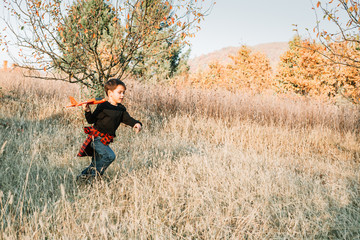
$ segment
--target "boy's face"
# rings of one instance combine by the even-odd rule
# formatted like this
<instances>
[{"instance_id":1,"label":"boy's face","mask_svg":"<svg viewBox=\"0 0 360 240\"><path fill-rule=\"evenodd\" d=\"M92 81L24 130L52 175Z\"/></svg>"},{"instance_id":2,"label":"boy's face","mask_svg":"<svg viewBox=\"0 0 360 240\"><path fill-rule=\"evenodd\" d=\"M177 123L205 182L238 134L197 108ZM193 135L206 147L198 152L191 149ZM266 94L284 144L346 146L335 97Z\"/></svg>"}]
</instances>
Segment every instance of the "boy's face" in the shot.
<instances>
[{"instance_id":1,"label":"boy's face","mask_svg":"<svg viewBox=\"0 0 360 240\"><path fill-rule=\"evenodd\" d=\"M122 103L122 102L124 98L125 93L125 89L124 86L120 85L118 85L113 91L111 90L108 91L109 100L110 100L115 103Z\"/></svg>"}]
</instances>

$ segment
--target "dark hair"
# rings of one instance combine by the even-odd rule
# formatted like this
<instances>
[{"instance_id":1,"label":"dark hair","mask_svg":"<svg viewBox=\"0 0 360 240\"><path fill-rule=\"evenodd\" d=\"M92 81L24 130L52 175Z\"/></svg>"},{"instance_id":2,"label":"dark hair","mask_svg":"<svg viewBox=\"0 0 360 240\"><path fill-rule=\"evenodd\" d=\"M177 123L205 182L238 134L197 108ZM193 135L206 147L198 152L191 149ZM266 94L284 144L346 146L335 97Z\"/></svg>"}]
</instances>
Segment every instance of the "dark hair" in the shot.
<instances>
[{"instance_id":1,"label":"dark hair","mask_svg":"<svg viewBox=\"0 0 360 240\"><path fill-rule=\"evenodd\" d=\"M105 84L104 88L105 88L106 95L108 95L108 91L110 90L113 91L118 85L122 85L125 89L126 91L126 86L124 82L117 78L115 78L108 80Z\"/></svg>"}]
</instances>

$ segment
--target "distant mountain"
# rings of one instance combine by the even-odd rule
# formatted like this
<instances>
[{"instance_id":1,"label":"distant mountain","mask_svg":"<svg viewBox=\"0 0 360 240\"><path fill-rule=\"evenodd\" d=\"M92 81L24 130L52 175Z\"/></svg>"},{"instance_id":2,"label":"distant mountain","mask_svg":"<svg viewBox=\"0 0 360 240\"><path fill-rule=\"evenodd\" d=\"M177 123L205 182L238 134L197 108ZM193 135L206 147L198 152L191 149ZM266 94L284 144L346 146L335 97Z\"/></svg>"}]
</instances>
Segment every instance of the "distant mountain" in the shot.
<instances>
[{"instance_id":1,"label":"distant mountain","mask_svg":"<svg viewBox=\"0 0 360 240\"><path fill-rule=\"evenodd\" d=\"M189 60L190 72L195 72L201 69L206 69L211 62L217 61L223 64L231 63L231 58L230 60L229 55L236 55L240 47L227 47L220 50L215 51L208 54L202 55L198 57L193 58ZM289 47L287 42L275 42L271 43L260 44L253 46L248 46L255 51L261 52L268 56L272 68L275 70L278 63L280 59L280 55L287 51Z\"/></svg>"}]
</instances>

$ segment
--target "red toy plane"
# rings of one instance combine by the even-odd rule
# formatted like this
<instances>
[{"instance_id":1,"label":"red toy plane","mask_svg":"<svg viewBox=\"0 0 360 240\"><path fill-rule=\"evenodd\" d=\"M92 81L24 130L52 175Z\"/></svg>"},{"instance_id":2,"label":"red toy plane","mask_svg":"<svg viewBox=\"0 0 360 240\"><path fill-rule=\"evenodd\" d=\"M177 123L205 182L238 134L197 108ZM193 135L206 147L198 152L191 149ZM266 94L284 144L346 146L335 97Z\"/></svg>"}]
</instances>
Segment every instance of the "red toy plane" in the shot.
<instances>
[{"instance_id":1,"label":"red toy plane","mask_svg":"<svg viewBox=\"0 0 360 240\"><path fill-rule=\"evenodd\" d=\"M98 104L102 103L106 101L106 99L97 98L93 98L89 100L82 102L78 103L72 96L69 96L71 104L72 105L66 106L67 108L72 107L80 106L84 104Z\"/></svg>"}]
</instances>

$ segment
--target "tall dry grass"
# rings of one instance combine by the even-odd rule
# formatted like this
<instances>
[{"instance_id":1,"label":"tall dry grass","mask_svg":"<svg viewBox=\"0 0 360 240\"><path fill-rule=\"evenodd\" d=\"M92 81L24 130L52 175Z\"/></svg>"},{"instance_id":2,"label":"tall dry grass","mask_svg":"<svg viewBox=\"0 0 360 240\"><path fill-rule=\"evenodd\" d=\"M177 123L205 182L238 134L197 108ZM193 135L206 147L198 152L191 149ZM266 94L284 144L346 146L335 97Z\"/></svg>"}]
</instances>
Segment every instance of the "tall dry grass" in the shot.
<instances>
[{"instance_id":1,"label":"tall dry grass","mask_svg":"<svg viewBox=\"0 0 360 240\"><path fill-rule=\"evenodd\" d=\"M77 87L58 82L45 82L23 78L15 74L1 74L0 83L2 93L0 109L0 239L230 239L360 239L360 184L358 123L359 115L357 108L352 106L337 106L309 100L289 99L273 96L252 96L246 93L230 94L218 91L205 91L141 85L134 82L128 82L128 96L125 104L132 115L143 122L144 130L136 136L130 128L120 127L116 140L112 146L118 158L109 168L104 179L91 185L77 185L74 178L90 160L74 158L85 136L80 130L85 122L79 109L64 109L68 94L80 98L81 92Z\"/></svg>"}]
</instances>

